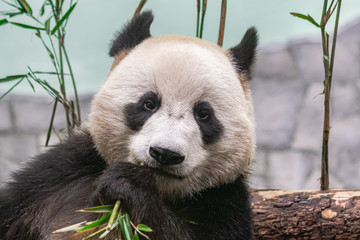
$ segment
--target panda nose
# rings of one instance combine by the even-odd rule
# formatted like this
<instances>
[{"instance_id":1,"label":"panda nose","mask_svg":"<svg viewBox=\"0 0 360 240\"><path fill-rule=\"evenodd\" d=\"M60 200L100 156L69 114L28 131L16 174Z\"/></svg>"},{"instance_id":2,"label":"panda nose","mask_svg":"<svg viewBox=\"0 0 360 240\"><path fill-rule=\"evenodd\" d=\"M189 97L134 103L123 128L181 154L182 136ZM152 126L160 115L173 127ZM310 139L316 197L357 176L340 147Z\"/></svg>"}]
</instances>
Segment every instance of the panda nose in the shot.
<instances>
[{"instance_id":1,"label":"panda nose","mask_svg":"<svg viewBox=\"0 0 360 240\"><path fill-rule=\"evenodd\" d=\"M150 156L157 161L162 165L172 165L179 164L184 161L185 157L182 155L176 152L166 149L159 147L150 147L149 152Z\"/></svg>"}]
</instances>

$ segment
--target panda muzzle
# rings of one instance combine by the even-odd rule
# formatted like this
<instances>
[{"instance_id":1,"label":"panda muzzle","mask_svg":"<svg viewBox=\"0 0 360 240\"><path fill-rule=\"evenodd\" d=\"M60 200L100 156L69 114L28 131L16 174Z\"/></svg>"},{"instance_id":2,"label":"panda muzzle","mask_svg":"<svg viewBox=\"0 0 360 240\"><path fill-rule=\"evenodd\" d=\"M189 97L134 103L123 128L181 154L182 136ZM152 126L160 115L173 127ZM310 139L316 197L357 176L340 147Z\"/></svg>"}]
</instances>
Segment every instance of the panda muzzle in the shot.
<instances>
[{"instance_id":1,"label":"panda muzzle","mask_svg":"<svg viewBox=\"0 0 360 240\"><path fill-rule=\"evenodd\" d=\"M150 147L149 152L150 156L162 165L174 165L179 164L184 161L185 158L186 157L181 154L164 148L158 147Z\"/></svg>"}]
</instances>

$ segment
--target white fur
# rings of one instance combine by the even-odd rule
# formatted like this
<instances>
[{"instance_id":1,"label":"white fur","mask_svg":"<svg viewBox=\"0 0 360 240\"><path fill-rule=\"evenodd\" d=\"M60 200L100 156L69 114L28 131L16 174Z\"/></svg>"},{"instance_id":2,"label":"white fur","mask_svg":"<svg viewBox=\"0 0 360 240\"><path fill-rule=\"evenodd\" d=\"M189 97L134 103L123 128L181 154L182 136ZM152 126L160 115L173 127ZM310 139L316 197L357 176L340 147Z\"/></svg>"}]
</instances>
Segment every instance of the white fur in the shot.
<instances>
[{"instance_id":1,"label":"white fur","mask_svg":"<svg viewBox=\"0 0 360 240\"><path fill-rule=\"evenodd\" d=\"M105 83L93 101L89 120L86 125L94 139L97 148L102 156L109 164L119 161L129 161L136 164L143 164L156 168L161 168L159 164L149 156L149 146L163 147L184 154L185 160L180 164L166 167L162 167L163 170L182 177L181 179L157 175L157 182L160 193L169 198L188 195L206 188L215 186L232 181L240 174L246 172L249 164L253 158L255 145L255 130L251 98L247 84L243 83L244 76L239 76L225 50L212 44L195 38L178 36L164 36L146 40L134 49L112 69ZM138 101L142 95L148 91L152 91L161 97L161 108L147 120L144 126L137 132L129 129L125 124L123 113L124 106ZM203 144L200 130L193 116L193 106L200 101L208 101L213 108L218 119L224 127L224 131L221 137L217 142L207 145Z\"/></svg>"}]
</instances>

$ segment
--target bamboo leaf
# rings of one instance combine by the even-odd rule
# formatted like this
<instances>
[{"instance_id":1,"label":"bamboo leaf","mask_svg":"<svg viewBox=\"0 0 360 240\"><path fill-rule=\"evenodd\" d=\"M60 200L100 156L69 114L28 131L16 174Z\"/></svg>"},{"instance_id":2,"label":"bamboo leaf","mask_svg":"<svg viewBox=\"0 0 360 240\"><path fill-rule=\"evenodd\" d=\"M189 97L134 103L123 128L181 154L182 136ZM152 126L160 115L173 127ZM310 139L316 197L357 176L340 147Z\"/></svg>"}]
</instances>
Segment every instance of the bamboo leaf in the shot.
<instances>
[{"instance_id":1,"label":"bamboo leaf","mask_svg":"<svg viewBox=\"0 0 360 240\"><path fill-rule=\"evenodd\" d=\"M119 213L117 220L119 223L119 225L122 231L122 235L125 237L126 237L126 233L125 228L126 227L125 224L124 219L124 215L120 215Z\"/></svg>"},{"instance_id":2,"label":"bamboo leaf","mask_svg":"<svg viewBox=\"0 0 360 240\"><path fill-rule=\"evenodd\" d=\"M105 231L106 230L106 226L104 227L92 234L83 239L84 240L88 240Z\"/></svg>"},{"instance_id":3,"label":"bamboo leaf","mask_svg":"<svg viewBox=\"0 0 360 240\"><path fill-rule=\"evenodd\" d=\"M135 233L132 239L133 240L140 240L138 235L139 234Z\"/></svg>"},{"instance_id":4,"label":"bamboo leaf","mask_svg":"<svg viewBox=\"0 0 360 240\"><path fill-rule=\"evenodd\" d=\"M89 229L100 226L101 225L107 222L107 221L110 217L110 213L93 222L89 224L77 231L78 232L82 232Z\"/></svg>"},{"instance_id":5,"label":"bamboo leaf","mask_svg":"<svg viewBox=\"0 0 360 240\"><path fill-rule=\"evenodd\" d=\"M18 0L18 2L20 5L28 15L32 16L32 10L28 3L24 0Z\"/></svg>"},{"instance_id":6,"label":"bamboo leaf","mask_svg":"<svg viewBox=\"0 0 360 240\"><path fill-rule=\"evenodd\" d=\"M7 91L0 97L0 101L10 92L19 84L20 84L23 79L24 78L21 79Z\"/></svg>"},{"instance_id":7,"label":"bamboo leaf","mask_svg":"<svg viewBox=\"0 0 360 240\"><path fill-rule=\"evenodd\" d=\"M8 23L8 20L6 19L0 19L0 26Z\"/></svg>"},{"instance_id":8,"label":"bamboo leaf","mask_svg":"<svg viewBox=\"0 0 360 240\"><path fill-rule=\"evenodd\" d=\"M99 239L105 238L110 232L107 228L104 233L102 233L99 237Z\"/></svg>"},{"instance_id":9,"label":"bamboo leaf","mask_svg":"<svg viewBox=\"0 0 360 240\"><path fill-rule=\"evenodd\" d=\"M21 8L20 8L17 6L4 0L1 1L5 3L8 5L17 9L18 9L18 10L23 12L24 10Z\"/></svg>"},{"instance_id":10,"label":"bamboo leaf","mask_svg":"<svg viewBox=\"0 0 360 240\"><path fill-rule=\"evenodd\" d=\"M52 35L59 29L65 20L69 18L70 15L75 7L77 3L74 3L68 10L55 26L52 30L51 32L51 36Z\"/></svg>"},{"instance_id":11,"label":"bamboo leaf","mask_svg":"<svg viewBox=\"0 0 360 240\"><path fill-rule=\"evenodd\" d=\"M294 16L308 21L314 25L315 26L319 28L320 28L320 26L309 14L307 15L302 14L293 12L289 13Z\"/></svg>"},{"instance_id":12,"label":"bamboo leaf","mask_svg":"<svg viewBox=\"0 0 360 240\"><path fill-rule=\"evenodd\" d=\"M34 86L33 85L28 78L27 76L26 79L27 81L31 87L34 93L35 91L36 93Z\"/></svg>"},{"instance_id":13,"label":"bamboo leaf","mask_svg":"<svg viewBox=\"0 0 360 240\"><path fill-rule=\"evenodd\" d=\"M108 213L112 212L112 210L114 206L115 205L102 205L100 206L92 207L79 210L78 211L78 212L82 212L97 213Z\"/></svg>"},{"instance_id":14,"label":"bamboo leaf","mask_svg":"<svg viewBox=\"0 0 360 240\"><path fill-rule=\"evenodd\" d=\"M0 12L0 15L9 16L11 18L15 16L23 14L23 12Z\"/></svg>"},{"instance_id":15,"label":"bamboo leaf","mask_svg":"<svg viewBox=\"0 0 360 240\"><path fill-rule=\"evenodd\" d=\"M46 30L43 28L37 27L29 25L16 22L8 22L16 26L27 29L38 30Z\"/></svg>"},{"instance_id":16,"label":"bamboo leaf","mask_svg":"<svg viewBox=\"0 0 360 240\"><path fill-rule=\"evenodd\" d=\"M0 78L0 83L7 82L19 79L19 78L23 78L27 76L23 74L19 74L21 75L14 75L8 76L4 78Z\"/></svg>"},{"instance_id":17,"label":"bamboo leaf","mask_svg":"<svg viewBox=\"0 0 360 240\"><path fill-rule=\"evenodd\" d=\"M57 106L57 105L59 98L57 97L56 96L55 100L52 113L49 126L46 139L45 145L46 147L48 146L51 135L51 131L53 127L53 124L56 112Z\"/></svg>"},{"instance_id":18,"label":"bamboo leaf","mask_svg":"<svg viewBox=\"0 0 360 240\"><path fill-rule=\"evenodd\" d=\"M52 233L61 233L73 231L77 231L75 230L82 226L87 222L85 221L82 222L78 223L62 228L55 231Z\"/></svg>"},{"instance_id":19,"label":"bamboo leaf","mask_svg":"<svg viewBox=\"0 0 360 240\"><path fill-rule=\"evenodd\" d=\"M94 237L102 232L102 228L100 227L96 228L95 228L87 230L82 232L78 232L73 234L66 239L68 240L75 240L86 239L90 239Z\"/></svg>"},{"instance_id":20,"label":"bamboo leaf","mask_svg":"<svg viewBox=\"0 0 360 240\"><path fill-rule=\"evenodd\" d=\"M133 236L132 229L130 222L130 218L128 214L125 214L124 217L124 227L126 228L124 228L127 239L132 239Z\"/></svg>"},{"instance_id":21,"label":"bamboo leaf","mask_svg":"<svg viewBox=\"0 0 360 240\"><path fill-rule=\"evenodd\" d=\"M139 231L148 232L152 232L153 230L149 227L143 224L139 224L138 223L137 228Z\"/></svg>"},{"instance_id":22,"label":"bamboo leaf","mask_svg":"<svg viewBox=\"0 0 360 240\"><path fill-rule=\"evenodd\" d=\"M49 5L48 1L45 0L40 9L40 16L43 16L45 12L45 8L48 4Z\"/></svg>"},{"instance_id":23,"label":"bamboo leaf","mask_svg":"<svg viewBox=\"0 0 360 240\"><path fill-rule=\"evenodd\" d=\"M50 17L47 21L46 19L45 25L44 23L46 33L47 33L49 36L51 31L50 28L50 22L52 17Z\"/></svg>"}]
</instances>

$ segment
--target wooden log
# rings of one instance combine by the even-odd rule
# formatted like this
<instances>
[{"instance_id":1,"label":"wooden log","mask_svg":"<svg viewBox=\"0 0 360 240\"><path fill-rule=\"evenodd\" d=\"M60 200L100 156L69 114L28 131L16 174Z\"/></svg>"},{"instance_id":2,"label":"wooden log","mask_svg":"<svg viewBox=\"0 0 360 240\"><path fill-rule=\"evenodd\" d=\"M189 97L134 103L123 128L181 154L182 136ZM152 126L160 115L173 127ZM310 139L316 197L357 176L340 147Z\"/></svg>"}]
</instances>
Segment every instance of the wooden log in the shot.
<instances>
[{"instance_id":1,"label":"wooden log","mask_svg":"<svg viewBox=\"0 0 360 240\"><path fill-rule=\"evenodd\" d=\"M302 191L263 190L251 190L252 200L252 206L254 221L254 231L255 239L274 239L278 240L283 239L289 240L290 239L315 239L360 239L360 190Z\"/></svg>"}]
</instances>

